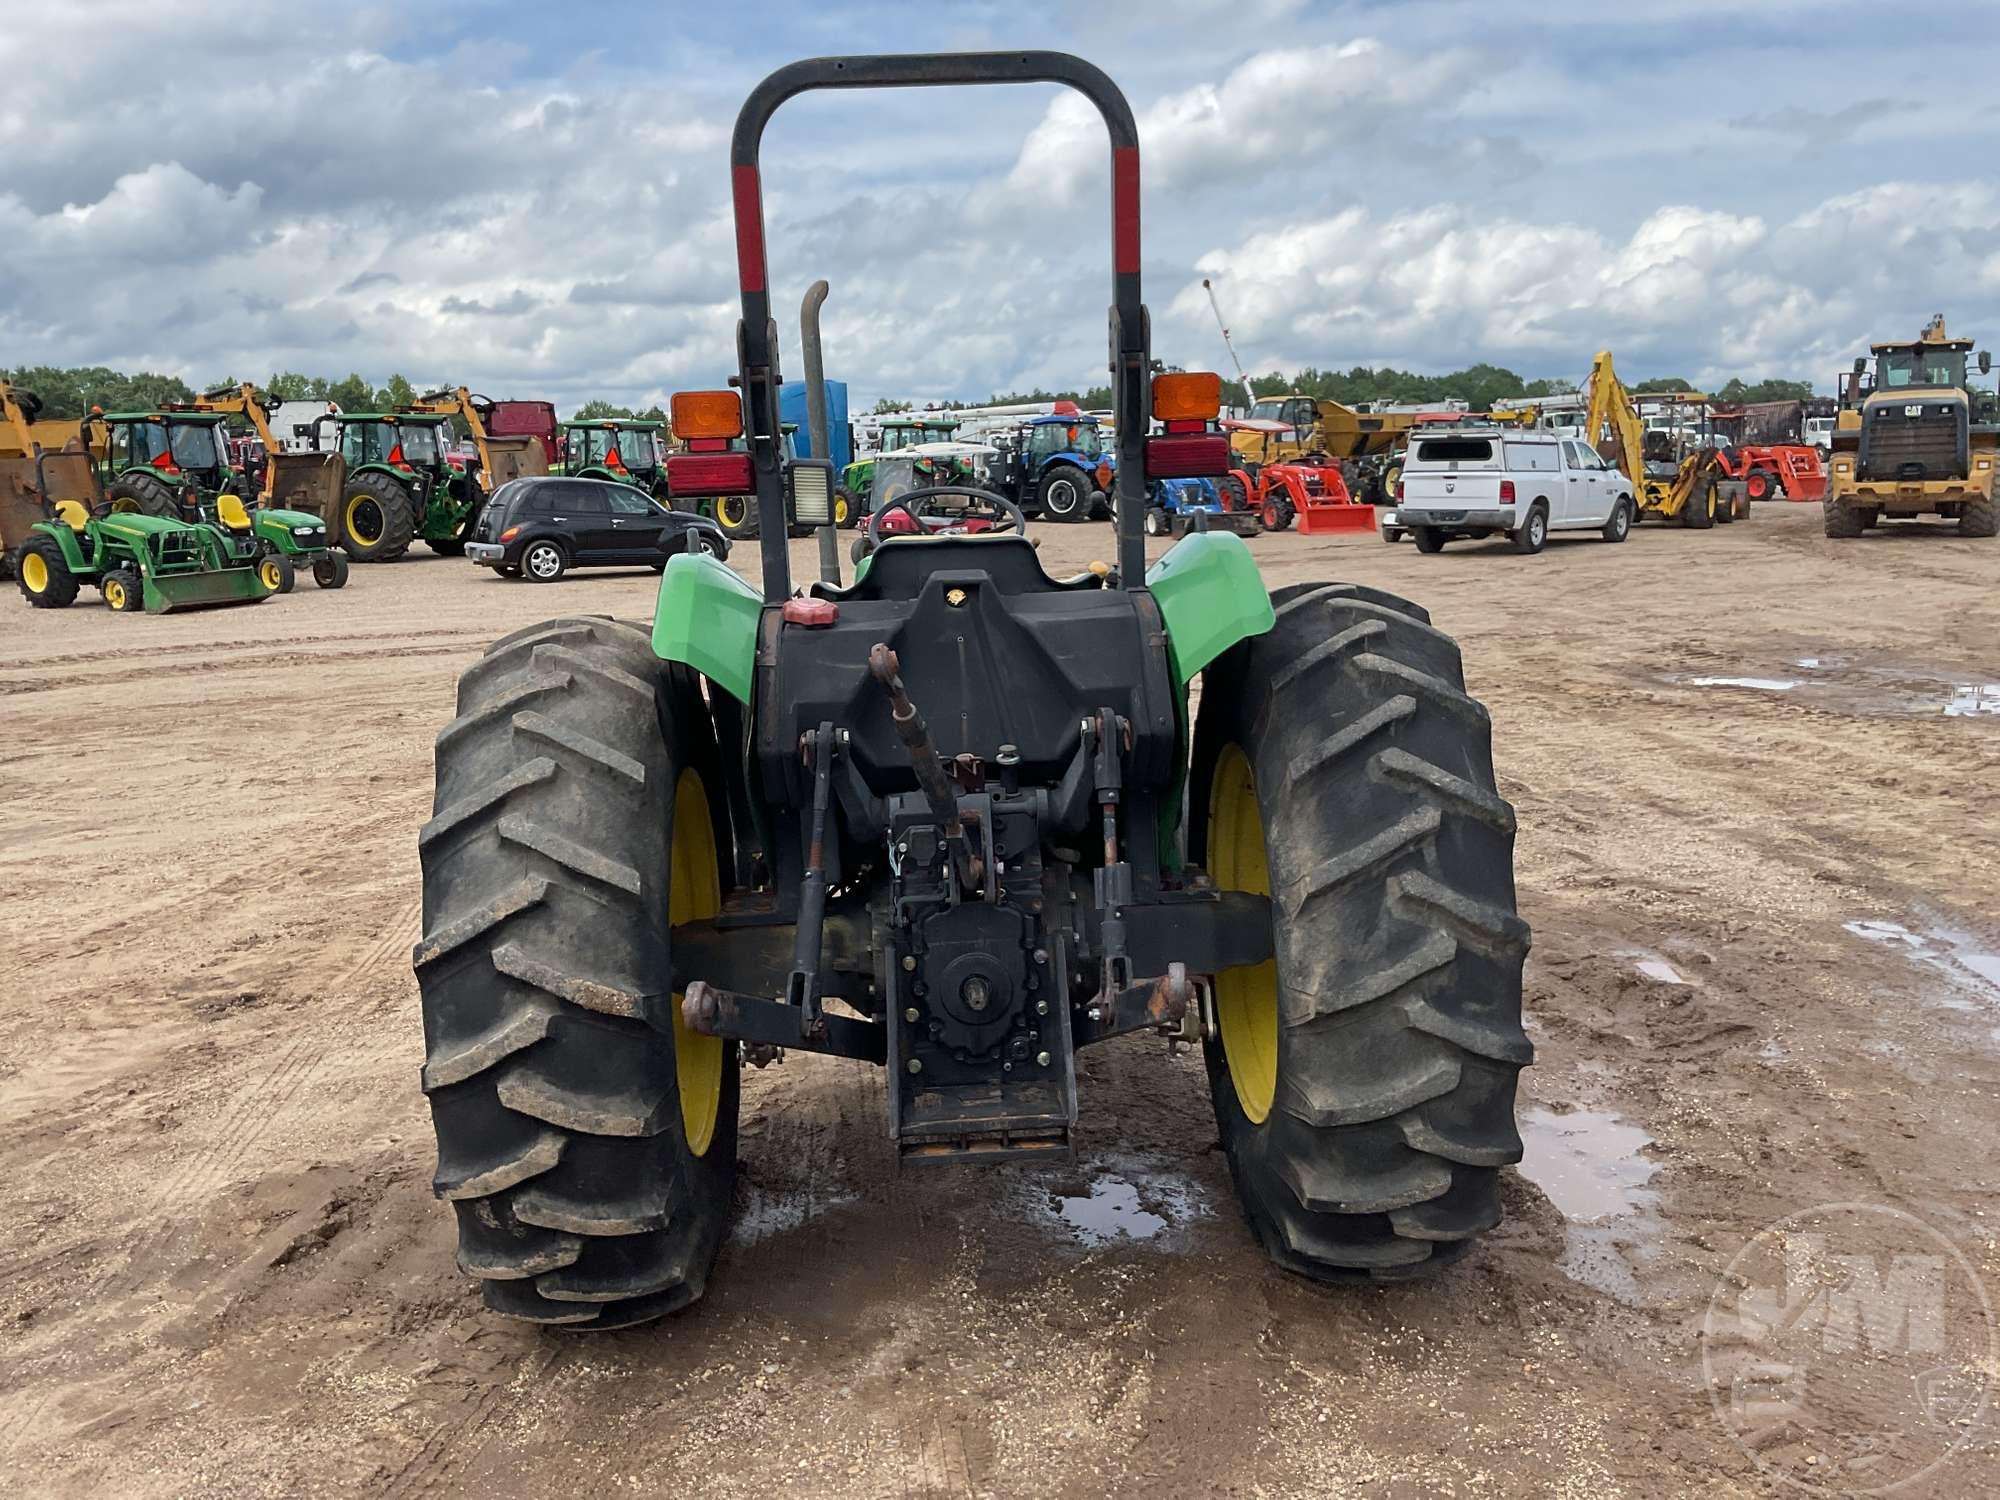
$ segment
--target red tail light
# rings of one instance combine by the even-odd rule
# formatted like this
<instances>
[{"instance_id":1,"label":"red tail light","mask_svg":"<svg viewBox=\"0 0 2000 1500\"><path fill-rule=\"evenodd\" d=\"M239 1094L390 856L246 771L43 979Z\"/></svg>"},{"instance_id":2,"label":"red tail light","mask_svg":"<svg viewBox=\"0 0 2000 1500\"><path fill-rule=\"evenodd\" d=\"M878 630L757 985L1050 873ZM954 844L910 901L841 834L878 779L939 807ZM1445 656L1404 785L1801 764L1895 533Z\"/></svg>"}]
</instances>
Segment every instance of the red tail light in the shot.
<instances>
[{"instance_id":1,"label":"red tail light","mask_svg":"<svg viewBox=\"0 0 2000 1500\"><path fill-rule=\"evenodd\" d=\"M1503 479L1499 486L1499 501L1503 504L1514 504L1516 500L1515 484L1511 481Z\"/></svg>"},{"instance_id":2,"label":"red tail light","mask_svg":"<svg viewBox=\"0 0 2000 1500\"><path fill-rule=\"evenodd\" d=\"M747 495L756 493L751 456L746 452L722 452L718 453L687 453L670 456L667 467L669 490L674 496L692 496Z\"/></svg>"},{"instance_id":3,"label":"red tail light","mask_svg":"<svg viewBox=\"0 0 2000 1500\"><path fill-rule=\"evenodd\" d=\"M1395 482L1393 489L1393 495L1395 500L1400 503L1405 498L1405 490L1404 481L1399 477Z\"/></svg>"},{"instance_id":4,"label":"red tail light","mask_svg":"<svg viewBox=\"0 0 2000 1500\"><path fill-rule=\"evenodd\" d=\"M1219 434L1187 434L1149 437L1146 441L1146 465L1149 478L1188 478L1224 475L1229 469L1230 449L1226 438Z\"/></svg>"},{"instance_id":5,"label":"red tail light","mask_svg":"<svg viewBox=\"0 0 2000 1500\"><path fill-rule=\"evenodd\" d=\"M500 543L507 543L514 539L523 528L518 525L507 527L501 534L498 539Z\"/></svg>"}]
</instances>

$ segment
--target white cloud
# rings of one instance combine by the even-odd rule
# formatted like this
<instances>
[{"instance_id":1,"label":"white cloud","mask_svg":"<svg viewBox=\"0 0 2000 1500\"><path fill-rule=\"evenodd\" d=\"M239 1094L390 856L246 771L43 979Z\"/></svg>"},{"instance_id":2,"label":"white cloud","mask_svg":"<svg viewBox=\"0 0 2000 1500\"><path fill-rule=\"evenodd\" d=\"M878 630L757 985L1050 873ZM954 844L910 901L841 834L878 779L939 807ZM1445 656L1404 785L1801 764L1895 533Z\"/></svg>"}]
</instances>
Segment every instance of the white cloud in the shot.
<instances>
[{"instance_id":1,"label":"white cloud","mask_svg":"<svg viewBox=\"0 0 2000 1500\"><path fill-rule=\"evenodd\" d=\"M1592 226L1501 217L1481 220L1462 207L1439 206L1381 217L1357 209L1260 232L1200 257L1196 270L1214 279L1241 349L1257 369L1387 362L1412 348L1440 350L1432 368L1480 357L1578 376L1593 349L1605 346L1650 369L1664 362L1695 378L1748 374L1829 375L1842 352L1888 333L1915 332L1921 307L1955 307L1961 327L2000 323L2000 260L1990 251L2000 213L2000 188L1887 183L1825 201L1772 228L1760 217L1675 205L1661 207L1620 239ZM1168 305L1169 327L1214 326L1197 279L1182 286Z\"/></svg>"},{"instance_id":2,"label":"white cloud","mask_svg":"<svg viewBox=\"0 0 2000 1500\"><path fill-rule=\"evenodd\" d=\"M1161 355L1193 364L1221 353L1198 278L1212 273L1246 351L1259 365L1389 363L1441 370L1488 357L1534 374L1573 373L1602 344L1688 372L1819 374L1839 351L1940 308L1975 334L2000 327L2000 190L1964 116L1910 111L1821 148L1854 112L1826 114L1845 65L1859 82L1912 70L1901 29L1877 11L1864 45L1822 58L1863 10L1813 5L1811 62L1763 52L1754 98L1683 134L1660 126L1740 44L1741 0L1668 0L1644 13L1573 0L1519 18L1421 0L1390 7L1324 7L1297 0L1162 0L1136 29L1125 16L1020 0L1003 14L983 7L893 44L1054 45L1110 60L1141 120L1146 265ZM888 10L779 6L755 35L724 15L635 16L611 37L507 6L452 13L213 0L90 0L82 42L74 7L25 7L1 29L0 362L146 366L200 379L290 369L473 382L489 393L646 401L725 374L733 358L735 264L725 149L736 98L797 39L881 33ZM788 367L796 366L795 307L807 282L828 276L828 364L866 399L907 390L959 394L1101 381L1109 243L1103 126L1075 95L977 89L954 95L823 96L782 111L765 153L772 284ZM1753 171L1711 146L1797 138L1798 159ZM1968 41L1955 60L1975 76L1997 49Z\"/></svg>"}]
</instances>

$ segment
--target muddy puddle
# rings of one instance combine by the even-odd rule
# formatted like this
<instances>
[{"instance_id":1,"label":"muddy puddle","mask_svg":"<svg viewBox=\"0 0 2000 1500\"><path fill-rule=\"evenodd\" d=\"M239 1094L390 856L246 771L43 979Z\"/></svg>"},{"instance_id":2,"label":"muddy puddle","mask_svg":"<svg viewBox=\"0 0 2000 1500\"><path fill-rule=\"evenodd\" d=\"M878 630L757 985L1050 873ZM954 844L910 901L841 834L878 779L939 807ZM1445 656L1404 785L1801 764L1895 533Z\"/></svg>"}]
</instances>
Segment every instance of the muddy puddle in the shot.
<instances>
[{"instance_id":1,"label":"muddy puddle","mask_svg":"<svg viewBox=\"0 0 2000 1500\"><path fill-rule=\"evenodd\" d=\"M1099 1163L1090 1176L1083 1194L1050 1194L1045 1206L1073 1238L1089 1248L1125 1241L1147 1241L1184 1226L1208 1213L1203 1193L1192 1181L1177 1173L1152 1169L1129 1162Z\"/></svg>"},{"instance_id":2,"label":"muddy puddle","mask_svg":"<svg viewBox=\"0 0 2000 1500\"><path fill-rule=\"evenodd\" d=\"M1943 1008L1964 1011L2000 1009L2000 953L1972 934L1948 922L1920 914L1912 918L1913 926L1882 918L1861 918L1844 923L1842 929L1861 940L1901 951L1910 962L1944 977L1947 991L1937 1001Z\"/></svg>"},{"instance_id":3,"label":"muddy puddle","mask_svg":"<svg viewBox=\"0 0 2000 1500\"><path fill-rule=\"evenodd\" d=\"M1939 717L2000 719L2000 681L1987 680L1990 673L1834 654L1793 657L1772 670L1742 675L1700 674L1677 675L1664 679L1678 685L1715 690L1776 695L1822 709L1865 717Z\"/></svg>"},{"instance_id":4,"label":"muddy puddle","mask_svg":"<svg viewBox=\"0 0 2000 1500\"><path fill-rule=\"evenodd\" d=\"M1523 1113L1519 1122L1525 1150L1519 1171L1544 1191L1565 1219L1565 1249L1558 1266L1571 1280L1632 1306L1643 1300L1631 1262L1649 1258L1657 1193L1648 1186L1659 1168L1640 1153L1653 1141L1643 1130L1610 1112L1582 1109L1563 1112L1533 1107Z\"/></svg>"},{"instance_id":5,"label":"muddy puddle","mask_svg":"<svg viewBox=\"0 0 2000 1500\"><path fill-rule=\"evenodd\" d=\"M1618 956L1627 960L1635 970L1645 977L1659 983L1681 986L1693 986L1698 982L1685 974L1670 959L1649 950L1627 949L1618 951Z\"/></svg>"},{"instance_id":6,"label":"muddy puddle","mask_svg":"<svg viewBox=\"0 0 2000 1500\"><path fill-rule=\"evenodd\" d=\"M730 1242L739 1246L749 1245L798 1228L827 1213L846 1208L859 1200L853 1192L822 1195L805 1192L776 1192L754 1184L748 1184L739 1190L738 1214L729 1234Z\"/></svg>"}]
</instances>

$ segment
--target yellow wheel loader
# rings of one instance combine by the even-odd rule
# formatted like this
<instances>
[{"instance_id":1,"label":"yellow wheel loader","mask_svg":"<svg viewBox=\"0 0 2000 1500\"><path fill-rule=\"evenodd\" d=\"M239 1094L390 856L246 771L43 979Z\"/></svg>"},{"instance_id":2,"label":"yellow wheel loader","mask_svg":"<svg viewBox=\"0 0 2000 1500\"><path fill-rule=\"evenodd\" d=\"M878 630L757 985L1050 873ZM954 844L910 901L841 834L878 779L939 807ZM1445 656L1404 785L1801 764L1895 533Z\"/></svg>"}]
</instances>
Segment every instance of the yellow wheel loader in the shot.
<instances>
[{"instance_id":1,"label":"yellow wheel loader","mask_svg":"<svg viewBox=\"0 0 2000 1500\"><path fill-rule=\"evenodd\" d=\"M1840 539L1858 537L1881 520L1931 515L1956 522L1961 536L1991 539L1996 533L1995 477L2000 460L2000 418L1992 392L1972 390L1967 369L1972 340L1951 338L1939 313L1914 340L1873 343L1873 360L1857 358L1851 378L1843 382L1824 506L1825 536ZM1991 372L1991 354L1981 351L1976 366L1981 375Z\"/></svg>"}]
</instances>

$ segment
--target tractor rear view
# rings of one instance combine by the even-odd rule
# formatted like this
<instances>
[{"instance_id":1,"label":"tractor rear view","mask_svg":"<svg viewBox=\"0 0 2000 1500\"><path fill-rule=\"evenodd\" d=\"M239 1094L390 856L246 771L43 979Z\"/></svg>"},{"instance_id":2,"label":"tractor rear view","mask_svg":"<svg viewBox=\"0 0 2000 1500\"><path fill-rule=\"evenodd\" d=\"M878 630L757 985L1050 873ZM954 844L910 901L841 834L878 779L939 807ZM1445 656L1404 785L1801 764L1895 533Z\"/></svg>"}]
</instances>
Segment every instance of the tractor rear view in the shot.
<instances>
[{"instance_id":1,"label":"tractor rear view","mask_svg":"<svg viewBox=\"0 0 2000 1500\"><path fill-rule=\"evenodd\" d=\"M420 834L425 924L417 950L439 1193L456 1213L460 1263L498 1312L583 1329L617 1328L680 1310L702 1294L733 1205L741 1064L818 1051L885 1067L888 1138L908 1166L1068 1160L1083 1098L1077 1053L1134 1034L1203 1044L1216 1124L1252 1228L1280 1265L1322 1281L1397 1282L1451 1264L1500 1218L1498 1170L1522 1154L1512 1106L1531 1049L1519 1015L1527 927L1514 911L1512 808L1495 792L1487 712L1465 692L1458 648L1416 605L1356 584L1306 582L1267 592L1241 539L1218 530L1187 535L1147 571L1141 522L1152 480L1219 478L1231 467L1215 375L1154 375L1141 287L1139 147L1130 106L1103 72L1064 53L824 58L781 68L753 91L734 128L732 165L741 296L739 389L676 396L673 423L709 492L753 501L761 520L761 589L707 556L669 562L650 629L599 618L558 619L504 637L461 680L456 716L438 735L435 812ZM1116 566L1055 578L1043 569L1019 505L982 488L930 485L899 497L911 531L881 535L848 587L791 588L785 523L830 514L830 475L785 453L759 182L760 140L778 105L808 89L1062 83L1093 102L1111 134Z\"/></svg>"}]
</instances>

